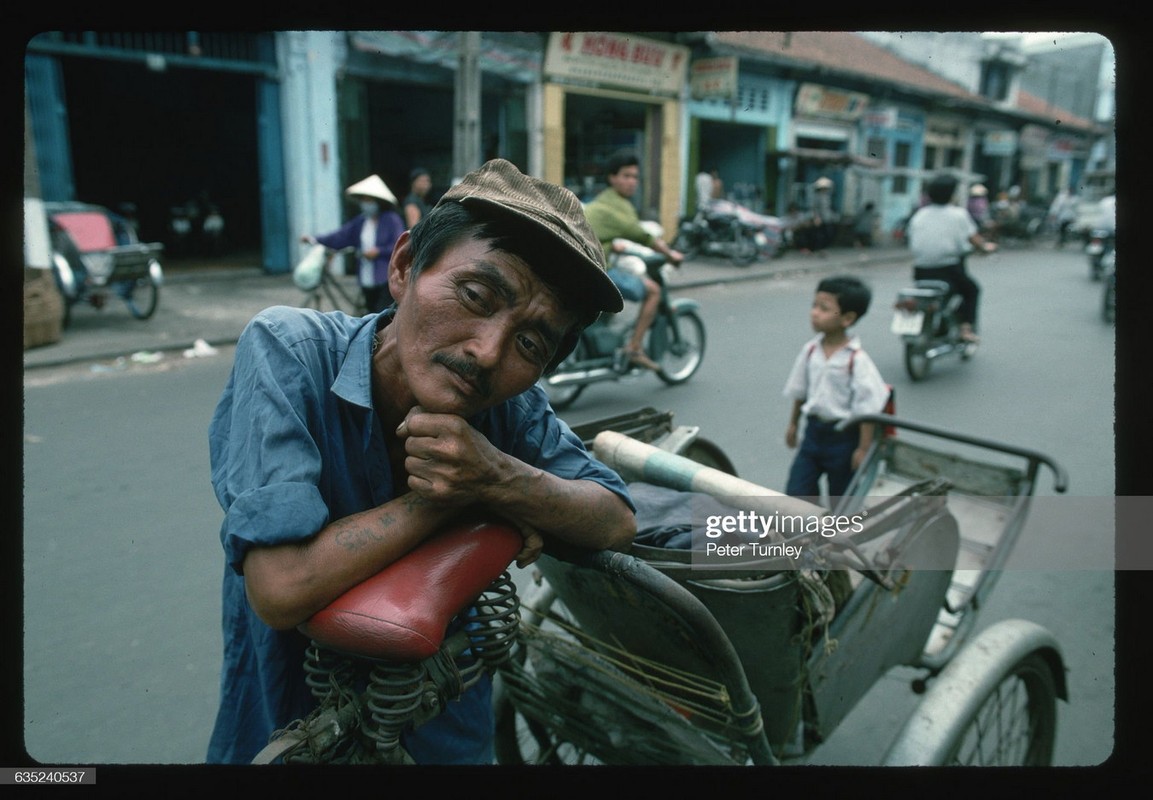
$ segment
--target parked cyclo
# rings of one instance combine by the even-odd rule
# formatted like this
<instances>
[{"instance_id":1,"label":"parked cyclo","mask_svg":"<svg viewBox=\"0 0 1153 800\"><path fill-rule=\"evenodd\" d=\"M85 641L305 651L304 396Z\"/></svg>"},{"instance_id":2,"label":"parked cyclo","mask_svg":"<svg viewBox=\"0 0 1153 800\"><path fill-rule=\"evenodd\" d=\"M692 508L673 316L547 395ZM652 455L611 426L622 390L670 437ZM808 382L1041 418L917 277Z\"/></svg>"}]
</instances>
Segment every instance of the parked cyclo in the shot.
<instances>
[{"instance_id":1,"label":"parked cyclo","mask_svg":"<svg viewBox=\"0 0 1153 800\"><path fill-rule=\"evenodd\" d=\"M920 671L912 688L924 697L900 730L877 732L891 738L885 765L1047 765L1052 759L1059 699L1068 699L1062 648L1050 631L1023 619L1001 620L973 636L975 620L1024 524L1042 465L1051 469L1059 493L1068 483L1063 468L1043 453L886 415L856 418L882 431L846 494L831 510L741 480L722 450L693 427L673 424L672 413L643 410L573 428L598 457L628 480L638 507L638 538L629 552L550 552L537 561L533 583L519 590L507 570L522 538L505 523L484 521L448 530L344 596L300 627L313 640L307 667L319 708L309 717L277 733L256 761L410 763L399 733L431 718L486 670L495 674L496 752L501 764L767 765L805 762L888 670L904 665ZM816 521L784 535L784 526L735 558L709 559L710 528L730 530L736 518ZM448 620L471 607L472 625L446 638Z\"/></svg>"}]
</instances>

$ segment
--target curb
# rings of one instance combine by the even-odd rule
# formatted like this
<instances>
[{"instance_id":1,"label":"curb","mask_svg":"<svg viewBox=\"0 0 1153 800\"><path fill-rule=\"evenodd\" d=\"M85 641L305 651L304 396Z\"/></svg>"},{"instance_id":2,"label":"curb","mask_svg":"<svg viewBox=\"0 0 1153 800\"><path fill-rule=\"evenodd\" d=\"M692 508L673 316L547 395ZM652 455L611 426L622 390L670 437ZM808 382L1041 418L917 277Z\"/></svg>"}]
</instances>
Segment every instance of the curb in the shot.
<instances>
[{"instance_id":1,"label":"curb","mask_svg":"<svg viewBox=\"0 0 1153 800\"><path fill-rule=\"evenodd\" d=\"M900 263L911 259L906 251L887 248L873 254L836 251L825 257L817 255L805 256L789 254L783 258L739 267L725 261L710 262L699 260L690 263L695 276L678 280L681 276L675 272L668 284L669 292L678 293L708 286L768 279L819 271L828 272L873 264ZM215 348L235 346L241 325L235 332L206 330L199 336L183 333L166 339L172 332L162 333L151 341L140 340L127 344L122 340L104 343L94 340L79 352L50 353L44 352L34 354L31 358L25 353L24 371L66 367L72 365L116 359L137 351L177 354L195 346L198 338ZM223 293L234 293L233 287L246 280L259 282L269 276L261 268L234 266L230 267L184 269L165 274L165 284L204 284L206 298L212 298L212 285L220 286Z\"/></svg>"}]
</instances>

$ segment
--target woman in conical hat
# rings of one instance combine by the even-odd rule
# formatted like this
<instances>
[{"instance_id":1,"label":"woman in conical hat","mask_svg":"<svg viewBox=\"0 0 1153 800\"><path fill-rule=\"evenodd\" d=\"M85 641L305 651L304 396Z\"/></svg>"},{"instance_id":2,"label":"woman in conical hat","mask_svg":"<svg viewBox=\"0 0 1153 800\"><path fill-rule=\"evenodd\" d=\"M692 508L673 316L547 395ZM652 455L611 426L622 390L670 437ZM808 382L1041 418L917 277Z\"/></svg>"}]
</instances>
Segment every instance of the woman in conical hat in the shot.
<instances>
[{"instance_id":1,"label":"woman in conical hat","mask_svg":"<svg viewBox=\"0 0 1153 800\"><path fill-rule=\"evenodd\" d=\"M379 175L374 174L346 188L345 195L359 204L360 213L336 230L326 234L302 237L303 241L336 250L351 247L357 250L359 257L358 282L363 293L368 312L377 312L391 305L393 301L388 288L388 266L396 241L404 230L404 223L397 210L398 200Z\"/></svg>"}]
</instances>

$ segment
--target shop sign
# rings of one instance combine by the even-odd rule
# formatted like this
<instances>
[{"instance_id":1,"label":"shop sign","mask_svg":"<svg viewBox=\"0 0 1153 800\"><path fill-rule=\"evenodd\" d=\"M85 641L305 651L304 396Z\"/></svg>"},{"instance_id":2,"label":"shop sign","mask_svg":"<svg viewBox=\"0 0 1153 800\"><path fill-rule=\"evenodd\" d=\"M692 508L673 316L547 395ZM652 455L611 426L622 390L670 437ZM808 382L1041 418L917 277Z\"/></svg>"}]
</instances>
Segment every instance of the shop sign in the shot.
<instances>
[{"instance_id":1,"label":"shop sign","mask_svg":"<svg viewBox=\"0 0 1153 800\"><path fill-rule=\"evenodd\" d=\"M1016 132L1010 130L993 130L984 133L982 141L982 150L985 155L994 156L1010 156L1016 152L1017 142Z\"/></svg>"},{"instance_id":2,"label":"shop sign","mask_svg":"<svg viewBox=\"0 0 1153 800\"><path fill-rule=\"evenodd\" d=\"M1059 161L1077 158L1086 158L1089 154L1089 149L1085 141L1066 136L1058 136L1051 139L1048 143L1048 159L1052 161Z\"/></svg>"},{"instance_id":3,"label":"shop sign","mask_svg":"<svg viewBox=\"0 0 1153 800\"><path fill-rule=\"evenodd\" d=\"M895 106L887 106L869 109L862 117L862 124L867 127L892 130L898 128L898 121L899 117L898 110Z\"/></svg>"},{"instance_id":4,"label":"shop sign","mask_svg":"<svg viewBox=\"0 0 1153 800\"><path fill-rule=\"evenodd\" d=\"M738 77L738 59L734 57L699 58L692 62L690 74L690 90L693 99L705 99L710 98L731 99L737 97Z\"/></svg>"},{"instance_id":5,"label":"shop sign","mask_svg":"<svg viewBox=\"0 0 1153 800\"><path fill-rule=\"evenodd\" d=\"M862 115L868 105L869 98L866 94L833 89L816 84L804 83L799 87L795 105L796 112L801 115L828 117L847 120L856 120Z\"/></svg>"},{"instance_id":6,"label":"shop sign","mask_svg":"<svg viewBox=\"0 0 1153 800\"><path fill-rule=\"evenodd\" d=\"M690 51L687 47L620 33L576 32L551 32L543 70L549 78L575 80L664 94L679 95L686 81Z\"/></svg>"}]
</instances>

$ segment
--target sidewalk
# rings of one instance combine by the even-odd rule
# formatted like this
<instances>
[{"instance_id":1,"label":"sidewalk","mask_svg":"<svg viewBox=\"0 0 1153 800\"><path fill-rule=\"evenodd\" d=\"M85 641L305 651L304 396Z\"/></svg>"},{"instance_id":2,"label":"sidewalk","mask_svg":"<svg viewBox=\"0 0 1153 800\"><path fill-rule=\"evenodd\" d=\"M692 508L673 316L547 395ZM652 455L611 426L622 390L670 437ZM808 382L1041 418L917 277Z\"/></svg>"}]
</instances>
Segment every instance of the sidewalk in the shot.
<instances>
[{"instance_id":1,"label":"sidewalk","mask_svg":"<svg viewBox=\"0 0 1153 800\"><path fill-rule=\"evenodd\" d=\"M256 266L225 263L217 267L181 270L166 270L157 311L149 321L134 319L121 301L115 298L101 311L85 305L73 307L72 321L59 342L24 350L24 369L28 369L84 362L114 362L118 359L149 359L160 353L179 358L200 339L214 347L233 345L249 319L261 310L275 304L301 305L305 295L294 285L290 274L267 275ZM711 284L763 279L782 274L812 271L828 271L874 263L899 263L910 259L904 247L886 246L867 249L839 248L826 251L826 255L807 255L791 252L779 258L738 267L725 260L703 258L683 264L673 275L669 286L673 292Z\"/></svg>"}]
</instances>

